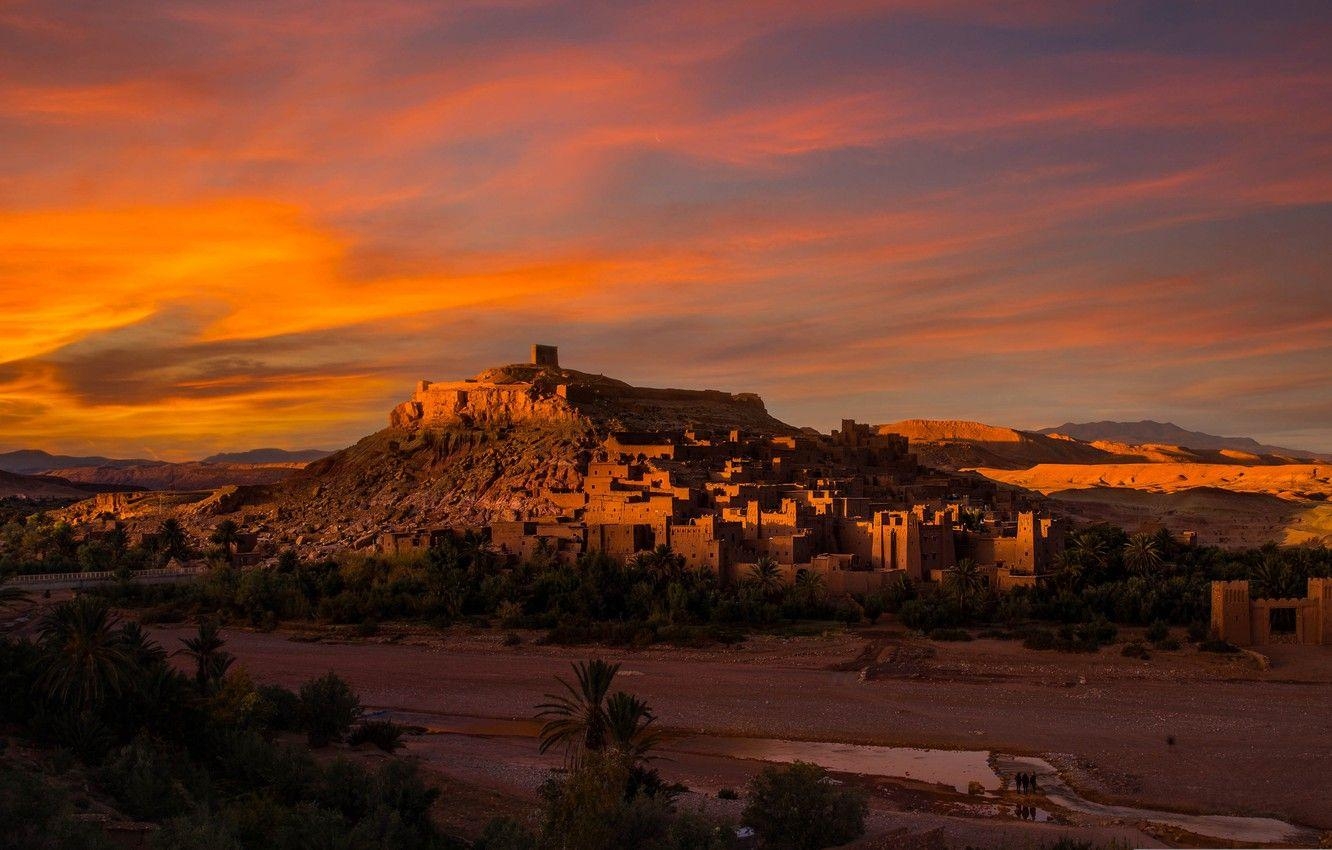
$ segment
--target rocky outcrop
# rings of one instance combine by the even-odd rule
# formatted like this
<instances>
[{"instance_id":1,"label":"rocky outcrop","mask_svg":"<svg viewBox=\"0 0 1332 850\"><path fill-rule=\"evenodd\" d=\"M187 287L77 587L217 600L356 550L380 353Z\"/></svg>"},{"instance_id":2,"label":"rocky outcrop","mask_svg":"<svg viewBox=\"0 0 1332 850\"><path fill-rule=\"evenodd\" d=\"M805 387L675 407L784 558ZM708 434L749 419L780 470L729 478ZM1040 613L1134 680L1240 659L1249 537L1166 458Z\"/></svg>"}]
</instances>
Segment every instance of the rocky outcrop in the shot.
<instances>
[{"instance_id":1,"label":"rocky outcrop","mask_svg":"<svg viewBox=\"0 0 1332 850\"><path fill-rule=\"evenodd\" d=\"M409 430L458 426L475 427L500 427L531 422L558 423L586 423L613 430L666 430L690 427L739 428L775 433L791 433L796 430L769 415L760 396L750 393L734 394L720 391L638 387L603 376L550 366L518 364L487 370L466 381L442 383L420 381L410 399L396 406L390 414L389 427Z\"/></svg>"}]
</instances>

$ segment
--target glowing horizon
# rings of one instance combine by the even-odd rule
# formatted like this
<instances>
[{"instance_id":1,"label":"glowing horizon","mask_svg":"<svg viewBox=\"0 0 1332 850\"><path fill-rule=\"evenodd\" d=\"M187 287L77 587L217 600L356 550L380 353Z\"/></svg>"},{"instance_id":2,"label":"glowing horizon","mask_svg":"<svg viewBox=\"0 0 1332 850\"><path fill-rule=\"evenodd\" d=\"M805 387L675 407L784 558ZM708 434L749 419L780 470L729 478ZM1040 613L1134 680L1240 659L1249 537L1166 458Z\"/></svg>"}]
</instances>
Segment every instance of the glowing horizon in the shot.
<instances>
[{"instance_id":1,"label":"glowing horizon","mask_svg":"<svg viewBox=\"0 0 1332 850\"><path fill-rule=\"evenodd\" d=\"M0 448L178 459L263 446L339 448L378 428L418 378L448 380L519 359L533 340L558 344L566 365L639 383L759 392L779 419L826 429L840 419L963 418L1024 429L1100 419L1152 419L1309 450L1332 451L1332 112L1332 9L1315 3L1254 5L973 3L675 4L387 3L6 4L0 15Z\"/></svg>"}]
</instances>

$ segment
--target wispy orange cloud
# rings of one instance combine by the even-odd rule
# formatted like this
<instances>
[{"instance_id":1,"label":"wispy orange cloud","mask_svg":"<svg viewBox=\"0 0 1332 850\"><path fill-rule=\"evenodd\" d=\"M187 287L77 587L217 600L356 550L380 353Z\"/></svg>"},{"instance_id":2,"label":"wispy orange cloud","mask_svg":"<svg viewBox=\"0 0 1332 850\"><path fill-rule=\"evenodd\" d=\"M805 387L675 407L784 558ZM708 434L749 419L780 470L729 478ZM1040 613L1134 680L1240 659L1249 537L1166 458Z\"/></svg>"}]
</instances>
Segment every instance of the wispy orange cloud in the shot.
<instances>
[{"instance_id":1,"label":"wispy orange cloud","mask_svg":"<svg viewBox=\"0 0 1332 850\"><path fill-rule=\"evenodd\" d=\"M646 382L711 383L760 391L789 419L827 426L846 412L869 418L945 414L1033 425L1094 415L1178 415L1210 430L1316 431L1320 426L1295 396L1327 385L1330 292L1324 242L1332 199L1332 28L1326 11L1287 9L1256 25L1238 8L1155 17L1150 10L1031 2L672 3L590 8L549 2L328 4L232 1L159 7L13 3L0 10L0 444L158 447L178 454L263 441L343 443L382 421L383 408L414 379L476 369L541 335L585 353L585 365ZM1284 389L1258 404L1242 391L1274 369ZM1189 387L1216 388L1213 410Z\"/></svg>"}]
</instances>

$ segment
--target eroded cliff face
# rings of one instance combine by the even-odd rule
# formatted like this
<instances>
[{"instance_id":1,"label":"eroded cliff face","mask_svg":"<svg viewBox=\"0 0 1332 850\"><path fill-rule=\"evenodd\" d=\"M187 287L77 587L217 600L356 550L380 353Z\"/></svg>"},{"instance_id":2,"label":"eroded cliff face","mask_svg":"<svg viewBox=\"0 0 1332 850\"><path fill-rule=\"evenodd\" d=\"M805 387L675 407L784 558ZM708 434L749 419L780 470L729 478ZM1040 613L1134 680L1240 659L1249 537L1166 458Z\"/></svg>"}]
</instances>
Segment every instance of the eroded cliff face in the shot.
<instances>
[{"instance_id":1,"label":"eroded cliff face","mask_svg":"<svg viewBox=\"0 0 1332 850\"><path fill-rule=\"evenodd\" d=\"M532 421L573 422L581 416L575 407L551 389L534 384L493 385L469 382L437 384L422 381L411 399L395 407L390 415L390 427L410 430L441 427L506 425Z\"/></svg>"}]
</instances>

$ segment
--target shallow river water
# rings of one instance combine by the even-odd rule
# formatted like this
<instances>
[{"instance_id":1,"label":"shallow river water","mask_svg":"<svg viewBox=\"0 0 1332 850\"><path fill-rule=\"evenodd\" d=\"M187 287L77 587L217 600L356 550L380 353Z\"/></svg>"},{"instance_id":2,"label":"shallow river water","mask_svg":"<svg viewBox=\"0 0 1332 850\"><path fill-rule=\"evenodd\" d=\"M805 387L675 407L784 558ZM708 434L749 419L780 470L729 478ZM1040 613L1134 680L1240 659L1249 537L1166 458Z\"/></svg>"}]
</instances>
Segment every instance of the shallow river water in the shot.
<instances>
[{"instance_id":1,"label":"shallow river water","mask_svg":"<svg viewBox=\"0 0 1332 850\"><path fill-rule=\"evenodd\" d=\"M947 787L964 794L978 786L984 799L996 800L996 792L1012 788L1012 777L1019 771L1036 774L1040 791L1021 800L1034 806L1047 802L1059 808L1109 822L1129 824L1148 823L1178 828L1203 837L1252 844L1295 844L1317 842L1318 834L1278 819L1221 815L1196 815L1153 809L1100 803L1085 799L1065 783L1051 764L1040 758L1007 755L986 750L952 750L705 735L687 735L662 742L664 751L778 763L811 762L834 772L906 780ZM535 721L394 713L399 722L421 722L432 733L472 736L535 737L541 725ZM984 806L985 810L1009 812L1010 806ZM1037 820L1047 819L1046 808L1037 808Z\"/></svg>"}]
</instances>

